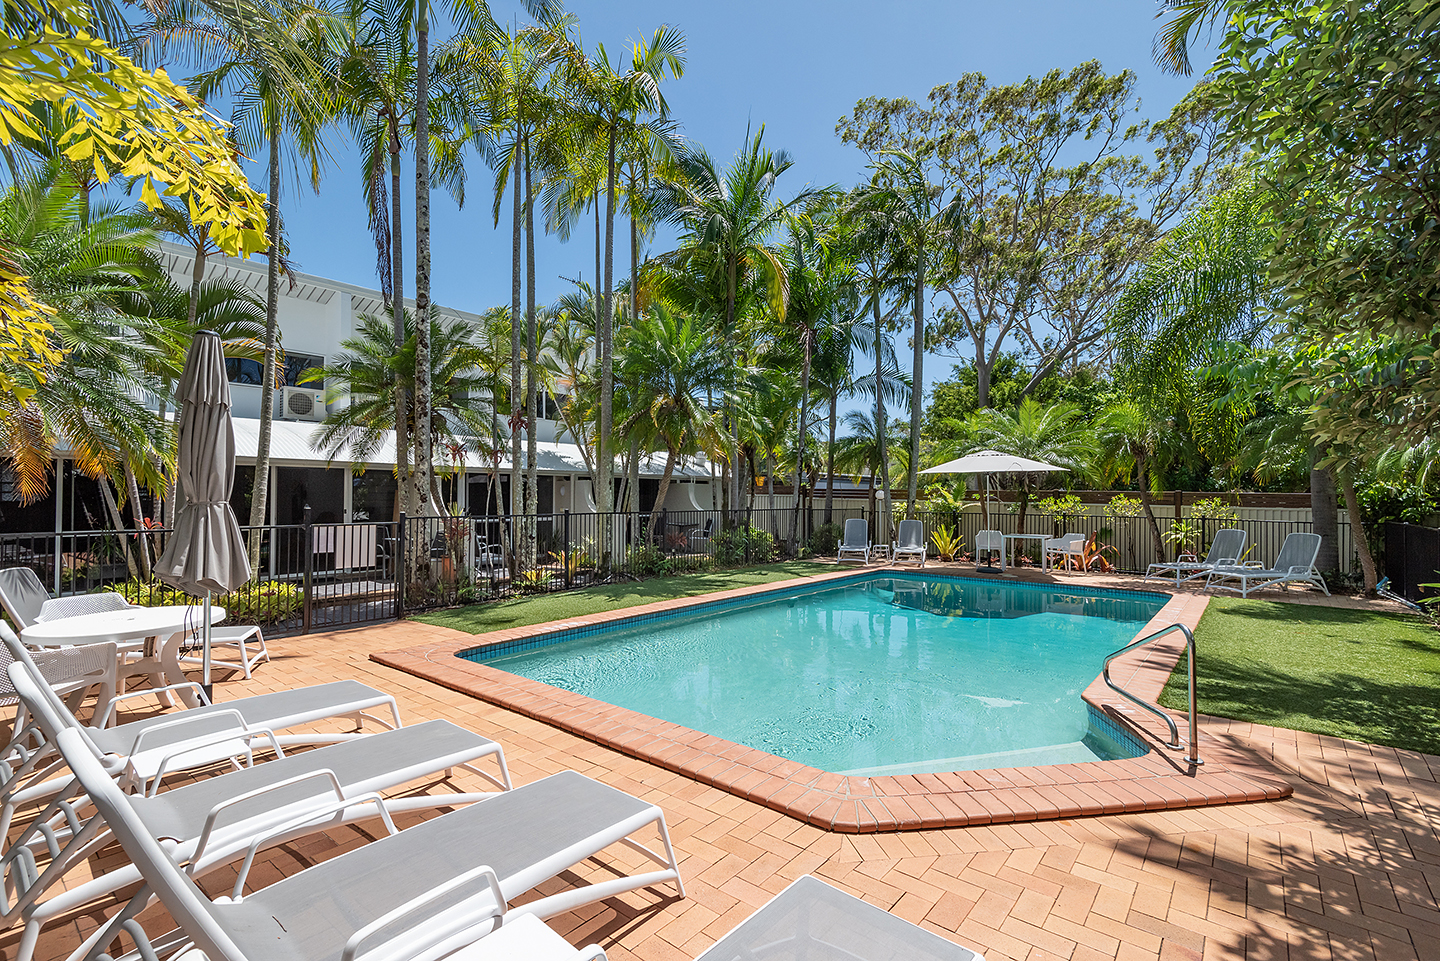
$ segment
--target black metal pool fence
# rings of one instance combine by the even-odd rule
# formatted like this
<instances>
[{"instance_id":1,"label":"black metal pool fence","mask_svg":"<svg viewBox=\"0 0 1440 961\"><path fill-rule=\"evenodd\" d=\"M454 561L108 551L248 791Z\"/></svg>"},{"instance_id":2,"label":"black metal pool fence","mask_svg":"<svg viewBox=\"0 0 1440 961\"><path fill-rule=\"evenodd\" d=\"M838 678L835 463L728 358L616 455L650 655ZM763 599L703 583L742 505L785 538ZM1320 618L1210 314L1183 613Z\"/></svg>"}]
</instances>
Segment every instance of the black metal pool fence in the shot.
<instances>
[{"instance_id":1,"label":"black metal pool fence","mask_svg":"<svg viewBox=\"0 0 1440 961\"><path fill-rule=\"evenodd\" d=\"M465 517L420 516L387 522L307 523L241 529L245 536L258 538L259 563L249 584L214 601L226 607L232 621L259 624L272 634L306 633L393 619L405 613L439 607L575 589L600 584L762 563L786 557L792 530L803 549L828 555L848 518L864 519L871 541L880 541L877 513L866 506L835 505L827 527L822 507L758 509L730 513L718 511L575 513ZM137 603L181 603L187 599L150 576L147 560L158 556L169 530L0 533L0 567L24 566L33 569L54 596L116 589ZM1158 553L1148 518L1026 513L1023 534L1049 536L1098 533L1108 561L1122 573L1143 573L1150 563L1175 556L1176 544L1164 543ZM1311 530L1309 522L1272 520L1221 521L1194 517L1184 549L1202 553L1220 527L1235 526L1248 531L1249 560L1273 561L1287 533ZM978 512L919 511L933 556L933 535L941 529L961 538L960 556L969 554L984 523ZM1002 511L991 513L988 529L1021 534L1018 515ZM1341 523L1339 535L1342 572L1353 567L1349 525ZM1017 551L1038 562L1039 541L1018 541ZM898 520L891 520L885 540L893 539Z\"/></svg>"}]
</instances>

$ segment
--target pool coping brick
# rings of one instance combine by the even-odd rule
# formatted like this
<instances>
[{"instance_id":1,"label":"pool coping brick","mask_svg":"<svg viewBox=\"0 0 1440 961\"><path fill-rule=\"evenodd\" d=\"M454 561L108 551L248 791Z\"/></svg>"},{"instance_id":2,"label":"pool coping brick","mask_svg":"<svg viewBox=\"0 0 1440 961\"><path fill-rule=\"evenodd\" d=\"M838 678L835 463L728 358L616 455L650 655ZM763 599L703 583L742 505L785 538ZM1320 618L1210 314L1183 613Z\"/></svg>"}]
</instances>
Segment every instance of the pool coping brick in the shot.
<instances>
[{"instance_id":1,"label":"pool coping brick","mask_svg":"<svg viewBox=\"0 0 1440 961\"><path fill-rule=\"evenodd\" d=\"M1290 773L1269 759L1237 749L1230 738L1210 735L1201 719L1199 768L1185 763L1183 752L1168 749L1168 729L1159 719L1115 694L1098 675L1081 694L1085 701L1150 748L1142 757L1121 760L922 775L860 777L825 771L465 659L462 652L622 621L635 621L692 607L709 607L756 596L869 577L885 568L844 570L475 635L434 627L435 642L369 655L373 661L526 716L828 831L859 834L994 824L1008 824L1274 800L1291 797ZM1153 705L1185 648L1183 635L1177 632L1115 659L1110 669L1114 682ZM1170 598L1136 638L1174 622L1194 630L1210 599L1205 595L1149 589ZM1174 720L1186 738L1188 717L1161 707Z\"/></svg>"}]
</instances>

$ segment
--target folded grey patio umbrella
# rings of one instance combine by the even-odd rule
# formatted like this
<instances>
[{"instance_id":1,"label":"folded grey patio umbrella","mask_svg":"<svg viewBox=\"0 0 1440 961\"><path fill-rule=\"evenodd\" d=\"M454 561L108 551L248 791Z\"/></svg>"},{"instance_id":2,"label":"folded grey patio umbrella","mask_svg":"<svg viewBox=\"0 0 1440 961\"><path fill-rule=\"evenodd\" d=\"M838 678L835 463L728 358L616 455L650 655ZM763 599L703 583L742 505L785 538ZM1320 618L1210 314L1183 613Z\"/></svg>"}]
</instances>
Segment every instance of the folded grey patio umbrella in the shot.
<instances>
[{"instance_id":1,"label":"folded grey patio umbrella","mask_svg":"<svg viewBox=\"0 0 1440 961\"><path fill-rule=\"evenodd\" d=\"M154 569L161 580L191 594L204 597L206 608L203 627L203 681L208 695L210 688L210 650L211 628L209 612L211 592L225 594L247 583L251 573L244 541L230 502L235 469L235 447L229 386L220 336L210 332L199 332L192 341L176 398L180 411L176 472L179 503L175 527Z\"/></svg>"}]
</instances>

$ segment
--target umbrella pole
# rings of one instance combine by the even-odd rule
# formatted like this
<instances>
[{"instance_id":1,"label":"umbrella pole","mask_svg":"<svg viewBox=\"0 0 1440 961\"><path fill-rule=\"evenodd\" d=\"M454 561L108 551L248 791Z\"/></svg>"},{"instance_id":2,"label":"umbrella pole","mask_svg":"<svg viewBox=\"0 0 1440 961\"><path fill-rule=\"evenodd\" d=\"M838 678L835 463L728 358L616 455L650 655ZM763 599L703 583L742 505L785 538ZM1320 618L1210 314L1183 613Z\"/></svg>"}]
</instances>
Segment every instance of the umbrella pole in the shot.
<instances>
[{"instance_id":1,"label":"umbrella pole","mask_svg":"<svg viewBox=\"0 0 1440 961\"><path fill-rule=\"evenodd\" d=\"M204 602L202 637L203 638L202 653L203 672L202 677L202 687L207 703L213 703L213 685L211 681L211 592L207 590Z\"/></svg>"}]
</instances>

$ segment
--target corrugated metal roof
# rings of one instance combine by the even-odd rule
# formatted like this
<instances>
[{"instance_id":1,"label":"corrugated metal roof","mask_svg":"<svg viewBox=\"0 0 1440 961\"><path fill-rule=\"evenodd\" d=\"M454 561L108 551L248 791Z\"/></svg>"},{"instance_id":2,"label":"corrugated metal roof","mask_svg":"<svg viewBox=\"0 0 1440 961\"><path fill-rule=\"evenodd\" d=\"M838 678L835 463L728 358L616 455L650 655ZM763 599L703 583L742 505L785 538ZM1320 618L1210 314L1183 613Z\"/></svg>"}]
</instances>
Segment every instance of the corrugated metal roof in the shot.
<instances>
[{"instance_id":1,"label":"corrugated metal roof","mask_svg":"<svg viewBox=\"0 0 1440 961\"><path fill-rule=\"evenodd\" d=\"M276 420L272 422L270 453L271 463L277 466L327 466L327 455L315 446L321 431L321 425L307 422ZM588 474L581 451L576 444L557 442L539 442L537 446L537 467L541 472L553 474ZM260 420L253 418L238 418L234 419L237 461L253 465L258 447ZM368 466L391 468L395 465L393 436L384 441L379 449L363 461ZM708 469L694 458L686 458L676 465L674 477L709 477ZM664 455L656 455L640 463L641 476L658 477L664 473ZM464 467L472 471L489 471L494 465L474 451L466 451ZM332 466L342 467L352 462L349 450L342 450L335 459ZM508 447L500 462L500 469L507 472L510 468Z\"/></svg>"}]
</instances>

